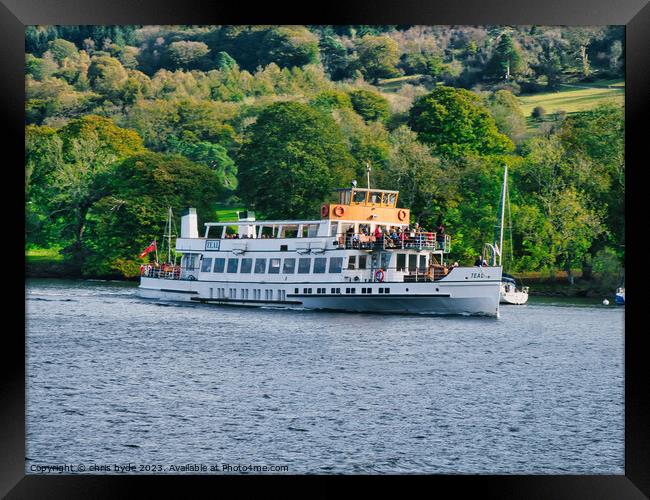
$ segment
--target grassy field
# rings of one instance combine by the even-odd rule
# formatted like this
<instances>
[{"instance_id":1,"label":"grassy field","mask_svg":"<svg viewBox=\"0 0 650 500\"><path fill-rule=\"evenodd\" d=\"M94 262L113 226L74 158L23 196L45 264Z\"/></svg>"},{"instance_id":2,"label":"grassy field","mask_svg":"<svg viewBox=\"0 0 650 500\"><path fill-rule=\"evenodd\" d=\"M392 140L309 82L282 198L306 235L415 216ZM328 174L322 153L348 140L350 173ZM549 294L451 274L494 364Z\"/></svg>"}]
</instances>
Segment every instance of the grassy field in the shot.
<instances>
[{"instance_id":1,"label":"grassy field","mask_svg":"<svg viewBox=\"0 0 650 500\"><path fill-rule=\"evenodd\" d=\"M238 220L238 216L237 212L241 211L246 209L242 207L229 207L222 204L217 204L215 208L215 212L216 220L220 222L229 222Z\"/></svg>"},{"instance_id":2,"label":"grassy field","mask_svg":"<svg viewBox=\"0 0 650 500\"><path fill-rule=\"evenodd\" d=\"M557 92L548 92L518 97L524 116L529 117L533 109L537 106L543 107L547 113L555 113L559 111L570 113L587 110L607 102L614 102L622 105L624 101L624 81L603 81L588 85L573 86L567 85Z\"/></svg>"},{"instance_id":3,"label":"grassy field","mask_svg":"<svg viewBox=\"0 0 650 500\"><path fill-rule=\"evenodd\" d=\"M35 248L26 250L25 255L28 263L53 262L61 262L63 258L60 254L58 248Z\"/></svg>"}]
</instances>

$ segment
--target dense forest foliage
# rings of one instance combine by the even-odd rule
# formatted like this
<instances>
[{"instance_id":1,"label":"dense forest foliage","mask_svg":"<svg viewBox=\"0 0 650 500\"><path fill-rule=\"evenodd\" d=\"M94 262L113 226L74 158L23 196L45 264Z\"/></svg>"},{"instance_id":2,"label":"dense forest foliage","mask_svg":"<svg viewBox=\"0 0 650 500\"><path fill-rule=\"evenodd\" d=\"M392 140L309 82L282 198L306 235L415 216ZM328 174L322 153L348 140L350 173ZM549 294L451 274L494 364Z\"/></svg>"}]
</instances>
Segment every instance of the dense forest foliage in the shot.
<instances>
[{"instance_id":1,"label":"dense forest foliage","mask_svg":"<svg viewBox=\"0 0 650 500\"><path fill-rule=\"evenodd\" d=\"M494 236L504 164L509 166L512 238L507 240L508 268L514 271L613 271L622 265L624 257L624 115L622 106L608 103L583 112L547 115L538 107L531 118L523 115L516 96L624 77L623 27L457 26L31 26L26 29L26 246L59 249L72 273L97 276L137 274L139 251L162 233L169 205L178 214L188 206L196 206L202 222L216 219L215 204L254 208L260 217L318 217L318 204L328 199L330 189L365 179L365 164L371 163L373 186L400 190L401 205L411 208L413 221L431 229L441 216L452 239L452 259L468 264Z\"/></svg>"}]
</instances>

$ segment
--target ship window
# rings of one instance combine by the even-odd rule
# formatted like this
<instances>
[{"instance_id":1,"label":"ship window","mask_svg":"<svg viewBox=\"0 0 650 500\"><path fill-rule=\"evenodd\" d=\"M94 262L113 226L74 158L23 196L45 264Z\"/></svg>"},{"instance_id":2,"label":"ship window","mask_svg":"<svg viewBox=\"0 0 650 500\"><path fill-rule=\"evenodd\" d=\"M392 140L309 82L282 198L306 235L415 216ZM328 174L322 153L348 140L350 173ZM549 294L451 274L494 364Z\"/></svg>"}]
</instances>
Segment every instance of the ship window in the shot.
<instances>
[{"instance_id":1,"label":"ship window","mask_svg":"<svg viewBox=\"0 0 650 500\"><path fill-rule=\"evenodd\" d=\"M295 288L294 291L295 294L298 294L299 292L299 288Z\"/></svg>"},{"instance_id":2,"label":"ship window","mask_svg":"<svg viewBox=\"0 0 650 500\"><path fill-rule=\"evenodd\" d=\"M331 294L335 294L336 292L335 293L335 288L331 288Z\"/></svg>"},{"instance_id":3,"label":"ship window","mask_svg":"<svg viewBox=\"0 0 650 500\"><path fill-rule=\"evenodd\" d=\"M212 258L204 258L202 262L201 268L201 272L210 272L212 265Z\"/></svg>"},{"instance_id":4,"label":"ship window","mask_svg":"<svg viewBox=\"0 0 650 500\"><path fill-rule=\"evenodd\" d=\"M384 291L384 293L390 293L390 288L385 288Z\"/></svg>"},{"instance_id":5,"label":"ship window","mask_svg":"<svg viewBox=\"0 0 650 500\"><path fill-rule=\"evenodd\" d=\"M252 258L243 258L241 262L240 271L240 273L251 273L252 269Z\"/></svg>"},{"instance_id":6,"label":"ship window","mask_svg":"<svg viewBox=\"0 0 650 500\"><path fill-rule=\"evenodd\" d=\"M313 273L325 273L326 269L327 258L315 258L314 261L314 266Z\"/></svg>"},{"instance_id":7,"label":"ship window","mask_svg":"<svg viewBox=\"0 0 650 500\"><path fill-rule=\"evenodd\" d=\"M376 204L380 204L382 199L382 193L380 192L370 192L369 195L369 202L372 203Z\"/></svg>"},{"instance_id":8,"label":"ship window","mask_svg":"<svg viewBox=\"0 0 650 500\"><path fill-rule=\"evenodd\" d=\"M419 258L419 268L420 272L425 272L426 270L426 256L424 255L420 255Z\"/></svg>"},{"instance_id":9,"label":"ship window","mask_svg":"<svg viewBox=\"0 0 650 500\"><path fill-rule=\"evenodd\" d=\"M350 292L350 288L346 288L346 292L344 293L349 294Z\"/></svg>"},{"instance_id":10,"label":"ship window","mask_svg":"<svg viewBox=\"0 0 650 500\"><path fill-rule=\"evenodd\" d=\"M280 251L288 251L288 245L281 245L280 247Z\"/></svg>"},{"instance_id":11,"label":"ship window","mask_svg":"<svg viewBox=\"0 0 650 500\"><path fill-rule=\"evenodd\" d=\"M255 273L258 274L264 274L266 271L266 259L264 258L257 258L255 261Z\"/></svg>"},{"instance_id":12,"label":"ship window","mask_svg":"<svg viewBox=\"0 0 650 500\"><path fill-rule=\"evenodd\" d=\"M366 192L364 191L354 191L353 194L353 202L356 203L364 203L365 201L366 196Z\"/></svg>"},{"instance_id":13,"label":"ship window","mask_svg":"<svg viewBox=\"0 0 650 500\"><path fill-rule=\"evenodd\" d=\"M305 288L303 290L303 294L307 294L308 292L307 290L309 289Z\"/></svg>"},{"instance_id":14,"label":"ship window","mask_svg":"<svg viewBox=\"0 0 650 500\"><path fill-rule=\"evenodd\" d=\"M368 288L367 291L368 294L371 294L372 292L372 288Z\"/></svg>"},{"instance_id":15,"label":"ship window","mask_svg":"<svg viewBox=\"0 0 650 500\"><path fill-rule=\"evenodd\" d=\"M383 294L384 290L383 288L378 288L378 292L379 294Z\"/></svg>"},{"instance_id":16,"label":"ship window","mask_svg":"<svg viewBox=\"0 0 650 500\"><path fill-rule=\"evenodd\" d=\"M214 259L214 263L213 272L216 273L223 273L225 265L225 259L223 258L216 258Z\"/></svg>"},{"instance_id":17,"label":"ship window","mask_svg":"<svg viewBox=\"0 0 650 500\"><path fill-rule=\"evenodd\" d=\"M381 256L381 268L386 269L388 269L390 266L391 254L389 253L382 253Z\"/></svg>"},{"instance_id":18,"label":"ship window","mask_svg":"<svg viewBox=\"0 0 650 500\"><path fill-rule=\"evenodd\" d=\"M355 269L356 261L356 256L350 256L348 260L348 269L353 270Z\"/></svg>"},{"instance_id":19,"label":"ship window","mask_svg":"<svg viewBox=\"0 0 650 500\"><path fill-rule=\"evenodd\" d=\"M298 273L301 274L308 274L310 271L311 263L311 259L309 258L299 258Z\"/></svg>"},{"instance_id":20,"label":"ship window","mask_svg":"<svg viewBox=\"0 0 650 500\"><path fill-rule=\"evenodd\" d=\"M330 258L329 269L329 273L341 273L342 269L343 258L341 257L332 257Z\"/></svg>"},{"instance_id":21,"label":"ship window","mask_svg":"<svg viewBox=\"0 0 650 500\"><path fill-rule=\"evenodd\" d=\"M367 267L367 257L366 255L362 255L360 256L359 257L359 264L358 268L361 269L366 269Z\"/></svg>"},{"instance_id":22,"label":"ship window","mask_svg":"<svg viewBox=\"0 0 650 500\"><path fill-rule=\"evenodd\" d=\"M351 288L351 293L354 294L356 293L356 288Z\"/></svg>"},{"instance_id":23,"label":"ship window","mask_svg":"<svg viewBox=\"0 0 650 500\"><path fill-rule=\"evenodd\" d=\"M398 271L402 271L405 269L406 265L406 254L405 254L399 253L401 254L397 254L397 259L396 270Z\"/></svg>"},{"instance_id":24,"label":"ship window","mask_svg":"<svg viewBox=\"0 0 650 500\"><path fill-rule=\"evenodd\" d=\"M365 294L366 292L366 288L362 288L361 291L362 294Z\"/></svg>"},{"instance_id":25,"label":"ship window","mask_svg":"<svg viewBox=\"0 0 650 500\"><path fill-rule=\"evenodd\" d=\"M285 258L284 261L283 267L283 271L281 271L285 274L291 274L295 273L295 263L296 259L294 258Z\"/></svg>"},{"instance_id":26,"label":"ship window","mask_svg":"<svg viewBox=\"0 0 650 500\"><path fill-rule=\"evenodd\" d=\"M389 193L388 195L388 199L387 204L392 207L396 206L395 205L396 198L396 194L394 193Z\"/></svg>"},{"instance_id":27,"label":"ship window","mask_svg":"<svg viewBox=\"0 0 650 500\"><path fill-rule=\"evenodd\" d=\"M269 262L269 274L279 274L280 270L280 262L281 262L279 258L271 258Z\"/></svg>"},{"instance_id":28,"label":"ship window","mask_svg":"<svg viewBox=\"0 0 650 500\"><path fill-rule=\"evenodd\" d=\"M408 268L410 272L412 272L416 270L417 262L417 255L411 254L409 257Z\"/></svg>"},{"instance_id":29,"label":"ship window","mask_svg":"<svg viewBox=\"0 0 650 500\"><path fill-rule=\"evenodd\" d=\"M239 263L239 259L235 258L229 258L228 261L227 273L237 273L238 263Z\"/></svg>"}]
</instances>

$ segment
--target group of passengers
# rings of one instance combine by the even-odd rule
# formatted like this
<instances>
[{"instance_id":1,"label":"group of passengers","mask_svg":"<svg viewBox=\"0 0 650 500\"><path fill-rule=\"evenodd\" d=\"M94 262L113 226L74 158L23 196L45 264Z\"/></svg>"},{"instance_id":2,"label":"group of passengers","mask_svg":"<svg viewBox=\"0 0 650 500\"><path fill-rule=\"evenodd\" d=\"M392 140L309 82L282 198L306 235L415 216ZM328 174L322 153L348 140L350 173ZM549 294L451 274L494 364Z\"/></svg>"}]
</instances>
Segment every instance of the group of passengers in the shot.
<instances>
[{"instance_id":1,"label":"group of passengers","mask_svg":"<svg viewBox=\"0 0 650 500\"><path fill-rule=\"evenodd\" d=\"M434 234L421 227L418 222L414 226L405 228L400 226L389 229L377 225L372 233L368 224L361 224L359 227L359 232L355 233L353 226L350 226L346 232L346 247L351 248L363 248L370 245L370 236L374 236L374 241L384 245L385 248L401 248L412 247L433 246ZM445 239L445 228L441 221L439 221L435 235L436 247L439 249L444 249Z\"/></svg>"},{"instance_id":2,"label":"group of passengers","mask_svg":"<svg viewBox=\"0 0 650 500\"><path fill-rule=\"evenodd\" d=\"M250 236L246 234L232 233L226 233L225 238L226 239L252 239L256 238L254 236ZM266 234L262 234L260 239L267 239L273 237Z\"/></svg>"}]
</instances>

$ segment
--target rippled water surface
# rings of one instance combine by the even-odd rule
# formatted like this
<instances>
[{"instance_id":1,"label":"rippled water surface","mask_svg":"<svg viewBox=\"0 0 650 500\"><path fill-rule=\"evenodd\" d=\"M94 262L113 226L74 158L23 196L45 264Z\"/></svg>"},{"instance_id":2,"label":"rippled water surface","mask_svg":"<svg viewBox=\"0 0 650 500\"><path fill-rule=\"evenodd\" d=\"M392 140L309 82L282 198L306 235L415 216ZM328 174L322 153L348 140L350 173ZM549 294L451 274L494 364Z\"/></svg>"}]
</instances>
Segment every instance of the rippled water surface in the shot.
<instances>
[{"instance_id":1,"label":"rippled water surface","mask_svg":"<svg viewBox=\"0 0 650 500\"><path fill-rule=\"evenodd\" d=\"M30 280L26 290L27 328L27 473L34 473L39 465L97 465L134 464L137 472L152 465L169 474L171 465L203 464L222 474L224 464L251 466L287 466L287 473L583 473L622 474L624 470L624 308L587 303L572 304L562 300L534 301L525 306L502 306L501 319L341 313L162 304L137 298L135 284L93 281Z\"/></svg>"}]
</instances>

